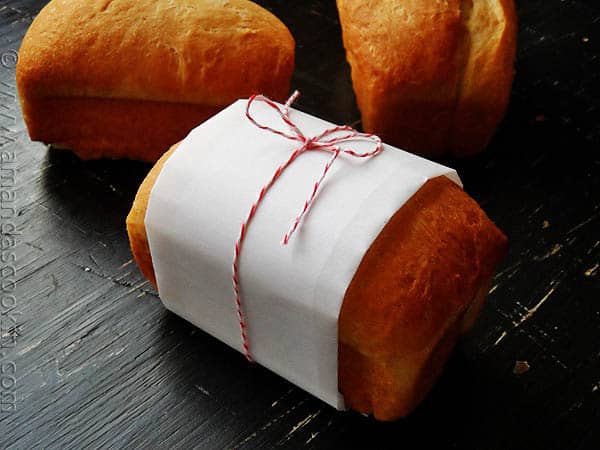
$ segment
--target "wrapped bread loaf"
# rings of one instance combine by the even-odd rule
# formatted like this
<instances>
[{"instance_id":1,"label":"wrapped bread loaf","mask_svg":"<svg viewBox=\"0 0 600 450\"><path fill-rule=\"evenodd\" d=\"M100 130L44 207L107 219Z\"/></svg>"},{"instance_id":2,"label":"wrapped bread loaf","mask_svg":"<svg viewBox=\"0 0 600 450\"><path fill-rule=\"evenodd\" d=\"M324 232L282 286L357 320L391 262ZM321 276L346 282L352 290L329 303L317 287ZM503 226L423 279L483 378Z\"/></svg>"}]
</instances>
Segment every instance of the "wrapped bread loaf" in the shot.
<instances>
[{"instance_id":1,"label":"wrapped bread loaf","mask_svg":"<svg viewBox=\"0 0 600 450\"><path fill-rule=\"evenodd\" d=\"M420 154L434 156L447 152L460 156L477 153L487 145L506 110L513 80L517 25L514 0L451 0L447 1L419 0L337 0L347 57L352 69L352 79L365 131L378 134L387 142Z\"/></svg>"},{"instance_id":2,"label":"wrapped bread loaf","mask_svg":"<svg viewBox=\"0 0 600 450\"><path fill-rule=\"evenodd\" d=\"M455 182L444 175L429 180L390 218L365 253L345 292L338 321L338 387L348 407L363 413L371 413L379 420L392 420L407 414L422 400L441 372L458 338L470 328L482 307L496 266L505 254L507 239L481 209ZM166 163L177 151L178 143L162 156L149 173L140 187L127 219L127 229L133 254L143 274L156 286L153 256L148 241L146 224L148 203L153 189ZM209 198L224 199L226 192L214 197L217 188L212 184L206 198L188 183L185 188L194 190L198 205L205 209ZM225 151L229 146L216 150L212 137L206 148L198 148L198 140L193 151L199 157ZM243 170L245 163L240 161L237 168L220 168L217 180L229 171ZM211 265L220 258L201 245ZM268 266L263 261L258 276L271 277L275 275L264 272ZM181 220L181 215L173 216L173 211L162 214L168 217L177 217L173 224ZM202 303L202 291L192 297ZM332 190L340 178L327 185ZM182 252L187 253L189 248L182 244ZM206 229L206 224L195 227ZM231 294L226 292L219 299Z\"/></svg>"},{"instance_id":3,"label":"wrapped bread loaf","mask_svg":"<svg viewBox=\"0 0 600 450\"><path fill-rule=\"evenodd\" d=\"M287 95L294 64L294 41L286 26L265 9L248 0L70 0L52 0L43 8L30 27L20 49L16 77L23 113L31 139L70 149L84 159L106 157L156 161L165 149L185 136L191 129L235 100L260 91L281 99Z\"/></svg>"}]
</instances>

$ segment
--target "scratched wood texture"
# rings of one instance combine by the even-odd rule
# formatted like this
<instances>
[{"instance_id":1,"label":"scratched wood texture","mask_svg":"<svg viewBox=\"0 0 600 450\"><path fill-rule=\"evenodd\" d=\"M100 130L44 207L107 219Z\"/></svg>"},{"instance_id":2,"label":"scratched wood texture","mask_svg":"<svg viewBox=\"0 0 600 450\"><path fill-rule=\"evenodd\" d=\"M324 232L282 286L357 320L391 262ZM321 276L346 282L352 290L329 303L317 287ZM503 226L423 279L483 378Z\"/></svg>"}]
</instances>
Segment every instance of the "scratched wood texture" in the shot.
<instances>
[{"instance_id":1,"label":"scratched wood texture","mask_svg":"<svg viewBox=\"0 0 600 450\"><path fill-rule=\"evenodd\" d=\"M511 106L506 119L486 154L467 160L446 162L458 168L468 190L511 238L510 254L496 277L488 303L475 329L458 347L436 389L408 419L383 424L350 412L337 412L265 369L248 365L240 355L165 310L132 261L123 222L148 165L124 161L82 162L68 153L53 151L28 139L14 93L14 62L23 34L45 1L0 1L0 151L14 152L14 161L3 162L3 170L17 167L16 178L1 189L14 193L2 203L3 223L16 225L16 241L1 244L15 259L2 262L2 282L17 281L12 298L3 297L0 384L3 411L0 415L0 448L273 448L376 448L559 449L600 448L600 3L596 0L520 0L518 7L520 26L517 72ZM264 1L260 2L280 16L297 37L297 69L293 84L304 92L299 108L336 122L359 124L341 42L334 1ZM516 360L521 362L522 374L515 373Z\"/></svg>"}]
</instances>

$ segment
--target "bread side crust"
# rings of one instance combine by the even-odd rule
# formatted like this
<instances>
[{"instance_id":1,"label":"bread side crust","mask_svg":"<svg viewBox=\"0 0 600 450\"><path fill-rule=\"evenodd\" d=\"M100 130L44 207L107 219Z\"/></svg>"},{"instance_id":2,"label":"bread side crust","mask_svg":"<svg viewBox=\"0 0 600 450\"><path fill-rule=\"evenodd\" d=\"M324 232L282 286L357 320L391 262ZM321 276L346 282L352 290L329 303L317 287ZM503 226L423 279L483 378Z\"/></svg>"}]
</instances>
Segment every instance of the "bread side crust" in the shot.
<instances>
[{"instance_id":1,"label":"bread side crust","mask_svg":"<svg viewBox=\"0 0 600 450\"><path fill-rule=\"evenodd\" d=\"M134 100L123 100L92 98L71 98L36 99L24 105L23 114L28 124L30 139L52 144L58 148L70 149L82 159L113 158L126 158L143 161L154 162L162 155L164 149L181 140L194 128L218 112L222 108L188 103L171 103Z\"/></svg>"},{"instance_id":2,"label":"bread side crust","mask_svg":"<svg viewBox=\"0 0 600 450\"><path fill-rule=\"evenodd\" d=\"M294 62L294 40L285 25L265 9L247 0L180 0L176 2L149 0L52 0L36 17L22 43L17 68L17 82L20 94L24 103L36 98L82 97L198 103L208 106L225 106L238 99L247 97L257 91L279 99L286 98Z\"/></svg>"},{"instance_id":3,"label":"bread side crust","mask_svg":"<svg viewBox=\"0 0 600 450\"><path fill-rule=\"evenodd\" d=\"M446 177L440 177L426 183L392 218L364 256L345 295L339 319L339 385L348 405L359 412L372 414L380 420L393 420L406 415L422 400L441 372L459 336L471 327L483 304L494 268L506 251L506 238L471 198ZM164 163L174 150L175 146L157 162L140 187L127 220L127 229L133 254L143 274L157 287L144 225L144 218L151 189Z\"/></svg>"}]
</instances>

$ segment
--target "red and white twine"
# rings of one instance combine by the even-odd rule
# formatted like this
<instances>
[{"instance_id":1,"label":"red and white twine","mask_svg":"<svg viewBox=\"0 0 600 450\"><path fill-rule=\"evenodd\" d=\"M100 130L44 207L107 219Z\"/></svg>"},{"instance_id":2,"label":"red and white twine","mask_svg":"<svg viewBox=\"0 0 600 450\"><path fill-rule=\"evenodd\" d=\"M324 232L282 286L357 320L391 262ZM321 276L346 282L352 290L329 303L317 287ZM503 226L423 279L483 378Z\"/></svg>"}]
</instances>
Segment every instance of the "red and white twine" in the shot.
<instances>
[{"instance_id":1,"label":"red and white twine","mask_svg":"<svg viewBox=\"0 0 600 450\"><path fill-rule=\"evenodd\" d=\"M259 128L299 143L299 147L293 151L287 160L277 168L269 181L260 189L257 199L252 205L245 220L242 224L239 235L234 251L232 280L237 314L239 322L244 355L248 361L253 362L247 335L247 324L245 320L240 292L239 263L242 247L249 225L266 194L289 165L300 155L309 151L324 151L330 153L331 157L324 166L322 174L314 183L309 197L304 203L300 212L293 221L288 231L283 237L282 244L286 245L298 227L314 201L321 185L333 164L341 153L360 158L369 158L377 155L384 149L381 139L376 135L361 133L346 125L333 127L314 137L306 137L295 123L289 117L289 106L299 97L300 93L296 90L282 107L263 95L254 95L248 100L246 108L246 115L250 122ZM275 111L289 128L288 132L281 131L259 123L255 120L250 111L252 104L257 101L264 103ZM362 153L358 152L340 145L351 141L367 141L375 145L373 150Z\"/></svg>"}]
</instances>

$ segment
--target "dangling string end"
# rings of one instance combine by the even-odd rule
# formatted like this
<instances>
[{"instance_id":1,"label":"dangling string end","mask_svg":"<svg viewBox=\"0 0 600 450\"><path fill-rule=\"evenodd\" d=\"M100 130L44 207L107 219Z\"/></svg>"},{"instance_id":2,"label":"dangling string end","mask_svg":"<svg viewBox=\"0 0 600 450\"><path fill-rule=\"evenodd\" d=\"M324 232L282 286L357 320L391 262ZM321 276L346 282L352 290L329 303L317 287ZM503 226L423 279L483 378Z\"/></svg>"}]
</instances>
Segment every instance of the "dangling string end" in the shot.
<instances>
[{"instance_id":1,"label":"dangling string end","mask_svg":"<svg viewBox=\"0 0 600 450\"><path fill-rule=\"evenodd\" d=\"M298 90L295 90L291 96L289 98L284 105L284 110L286 115L288 115L290 106L299 98L301 94Z\"/></svg>"}]
</instances>

